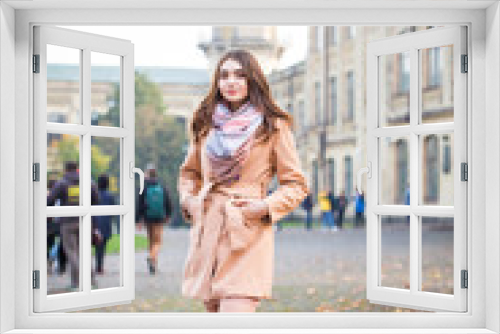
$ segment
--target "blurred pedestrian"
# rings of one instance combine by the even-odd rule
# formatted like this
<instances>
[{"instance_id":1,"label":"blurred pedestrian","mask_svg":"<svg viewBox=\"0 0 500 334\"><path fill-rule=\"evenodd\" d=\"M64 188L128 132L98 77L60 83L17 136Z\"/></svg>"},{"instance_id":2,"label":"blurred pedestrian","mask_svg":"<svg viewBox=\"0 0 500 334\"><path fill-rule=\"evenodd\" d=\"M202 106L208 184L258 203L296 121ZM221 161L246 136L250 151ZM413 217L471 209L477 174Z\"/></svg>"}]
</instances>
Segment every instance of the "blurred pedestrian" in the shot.
<instances>
[{"instance_id":1,"label":"blurred pedestrian","mask_svg":"<svg viewBox=\"0 0 500 334\"><path fill-rule=\"evenodd\" d=\"M330 202L331 212L332 218L335 225L336 220L335 210L336 208L336 202L334 194L332 191L328 191L328 198ZM334 229L335 230L341 229L340 228L340 226L335 226Z\"/></svg>"},{"instance_id":2,"label":"blurred pedestrian","mask_svg":"<svg viewBox=\"0 0 500 334\"><path fill-rule=\"evenodd\" d=\"M334 230L335 226L334 225L334 219L331 210L331 203L327 191L321 191L318 196L318 201L320 206L322 223L322 227L326 230Z\"/></svg>"},{"instance_id":3,"label":"blurred pedestrian","mask_svg":"<svg viewBox=\"0 0 500 334\"><path fill-rule=\"evenodd\" d=\"M364 194L360 194L357 189L356 191L355 208L356 216L355 227L360 227L364 226L364 219L365 203L365 199Z\"/></svg>"},{"instance_id":4,"label":"blurred pedestrian","mask_svg":"<svg viewBox=\"0 0 500 334\"><path fill-rule=\"evenodd\" d=\"M112 235L111 227L112 225L112 219L116 217L107 215L108 216L95 216L95 227L98 232L100 236L100 241L95 246L95 253L96 273L101 275L104 274L104 259L106 246L108 242ZM98 205L115 205L115 201L112 195L108 190L109 186L109 177L107 174L103 174L98 177L98 199L99 197ZM119 225L119 218L118 223Z\"/></svg>"},{"instance_id":5,"label":"blurred pedestrian","mask_svg":"<svg viewBox=\"0 0 500 334\"><path fill-rule=\"evenodd\" d=\"M60 230L62 241L63 250L68 258L71 275L71 284L67 289L74 290L79 290L79 272L80 268L79 251L80 217L59 217L60 226ZM78 163L75 161L69 161L65 163L65 173L63 177L55 183L47 198L47 206L54 206L59 199L61 206L80 206L79 172L77 169ZM96 205L98 202L98 194L95 186L92 182L91 189L91 205ZM93 289L97 288L97 282L95 278L95 274L93 268L91 268L91 284Z\"/></svg>"},{"instance_id":6,"label":"blurred pedestrian","mask_svg":"<svg viewBox=\"0 0 500 334\"><path fill-rule=\"evenodd\" d=\"M312 195L309 193L302 203L302 206L303 208L306 212L306 220L305 225L307 230L311 230L312 228L312 214L313 204Z\"/></svg>"},{"instance_id":7,"label":"blurred pedestrian","mask_svg":"<svg viewBox=\"0 0 500 334\"><path fill-rule=\"evenodd\" d=\"M148 250L149 254L147 258L147 263L150 274L155 274L158 269L158 256L162 243L162 236L164 227L169 221L171 216L172 210L170 198L167 189L157 175L156 167L153 163L149 163L146 169L146 174L143 193L139 197L139 208L138 212L139 224L139 230L143 223L146 227L148 243Z\"/></svg>"},{"instance_id":8,"label":"blurred pedestrian","mask_svg":"<svg viewBox=\"0 0 500 334\"><path fill-rule=\"evenodd\" d=\"M347 203L346 199L345 192L346 191L342 190L339 196L338 201L338 219L339 217L337 224L339 228L342 228L343 226L344 214L346 209Z\"/></svg>"}]
</instances>

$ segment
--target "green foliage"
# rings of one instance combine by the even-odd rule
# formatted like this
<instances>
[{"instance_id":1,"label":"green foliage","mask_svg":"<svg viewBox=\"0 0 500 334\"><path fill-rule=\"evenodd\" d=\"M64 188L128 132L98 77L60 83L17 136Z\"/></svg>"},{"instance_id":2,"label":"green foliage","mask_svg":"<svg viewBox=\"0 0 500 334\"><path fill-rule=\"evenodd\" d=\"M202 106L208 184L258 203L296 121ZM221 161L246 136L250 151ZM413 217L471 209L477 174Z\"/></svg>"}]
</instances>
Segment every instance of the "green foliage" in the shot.
<instances>
[{"instance_id":1,"label":"green foliage","mask_svg":"<svg viewBox=\"0 0 500 334\"><path fill-rule=\"evenodd\" d=\"M79 137L72 135L63 135L62 140L58 142L57 147L57 153L58 151L57 159L62 163L64 169L64 163L70 161L74 161L78 163L79 161Z\"/></svg>"},{"instance_id":2,"label":"green foliage","mask_svg":"<svg viewBox=\"0 0 500 334\"><path fill-rule=\"evenodd\" d=\"M65 135L62 140L57 143L57 149L58 151L57 158L64 168L64 163L70 161L75 161L79 164L79 140L78 136L69 135ZM91 176L93 180L97 180L98 175L105 172L109 172L111 162L113 158L108 152L103 152L100 146L92 144L91 149Z\"/></svg>"},{"instance_id":3,"label":"green foliage","mask_svg":"<svg viewBox=\"0 0 500 334\"><path fill-rule=\"evenodd\" d=\"M185 125L184 121L168 114L165 107L160 87L155 83L148 80L147 76L136 72L135 79L135 160L136 166L144 170L148 163L152 162L156 165L158 176L164 181L169 193L173 206L175 217L180 218L177 188L178 171L185 155L184 149L187 141ZM92 142L92 178L95 182L101 173L108 173L112 179L118 179L120 170L119 141L112 138L100 137L93 137ZM113 95L107 98L111 107L108 113L99 115L97 121L97 125L114 126L119 126L120 104L120 90L119 85L115 85ZM79 148L78 137L71 136L60 142L58 157L65 161L73 160L78 161L79 157ZM139 189L139 178L136 176L136 189ZM135 195L138 197L138 190Z\"/></svg>"},{"instance_id":4,"label":"green foliage","mask_svg":"<svg viewBox=\"0 0 500 334\"><path fill-rule=\"evenodd\" d=\"M113 234L106 244L106 248L105 253L108 254L120 254L120 234ZM147 237L143 235L137 234L135 236L135 241L134 246L135 252L143 251L148 249L148 244ZM92 246L92 256L96 255L95 254L95 248L96 247Z\"/></svg>"},{"instance_id":5,"label":"green foliage","mask_svg":"<svg viewBox=\"0 0 500 334\"><path fill-rule=\"evenodd\" d=\"M177 187L178 170L185 156L183 149L186 144L186 131L184 122L169 114L164 104L161 89L156 83L149 81L146 75L136 72L135 79L135 166L145 171L146 166L150 161L156 165L158 175L165 183L172 201L174 211L178 214L179 210ZM99 122L116 124L119 120L120 98L118 84L114 90L114 95L110 98L112 107L107 115L100 116ZM114 170L118 169L119 163L118 158L110 161L110 169ZM136 189L139 189L139 178L136 176Z\"/></svg>"}]
</instances>

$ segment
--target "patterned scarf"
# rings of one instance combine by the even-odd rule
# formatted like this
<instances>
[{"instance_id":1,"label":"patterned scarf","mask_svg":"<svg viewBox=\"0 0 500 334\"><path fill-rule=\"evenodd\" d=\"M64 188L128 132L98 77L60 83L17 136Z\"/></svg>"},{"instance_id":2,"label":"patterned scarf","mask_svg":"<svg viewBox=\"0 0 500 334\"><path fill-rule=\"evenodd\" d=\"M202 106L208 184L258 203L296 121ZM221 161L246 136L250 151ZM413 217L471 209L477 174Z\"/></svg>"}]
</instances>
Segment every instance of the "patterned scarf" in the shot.
<instances>
[{"instance_id":1,"label":"patterned scarf","mask_svg":"<svg viewBox=\"0 0 500 334\"><path fill-rule=\"evenodd\" d=\"M215 182L233 181L239 179L241 168L244 162L248 157L255 138L254 134L256 130L263 122L263 115L249 102L247 102L236 111L232 112L222 103L217 104L212 119L213 123L213 127L208 136L206 146L210 169L210 179Z\"/></svg>"}]
</instances>

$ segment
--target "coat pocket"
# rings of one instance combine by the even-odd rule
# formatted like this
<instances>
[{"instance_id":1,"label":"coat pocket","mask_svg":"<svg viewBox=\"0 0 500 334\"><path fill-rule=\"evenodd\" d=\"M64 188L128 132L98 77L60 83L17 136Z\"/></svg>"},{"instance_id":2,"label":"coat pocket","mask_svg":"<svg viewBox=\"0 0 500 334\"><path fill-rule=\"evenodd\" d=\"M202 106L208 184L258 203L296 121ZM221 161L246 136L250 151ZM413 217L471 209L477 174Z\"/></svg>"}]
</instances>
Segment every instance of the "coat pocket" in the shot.
<instances>
[{"instance_id":1,"label":"coat pocket","mask_svg":"<svg viewBox=\"0 0 500 334\"><path fill-rule=\"evenodd\" d=\"M227 200L225 207L225 222L229 237L230 248L233 250L239 250L245 248L255 240L260 232L260 220L254 219L250 220L245 218L240 207L233 205L232 200Z\"/></svg>"}]
</instances>

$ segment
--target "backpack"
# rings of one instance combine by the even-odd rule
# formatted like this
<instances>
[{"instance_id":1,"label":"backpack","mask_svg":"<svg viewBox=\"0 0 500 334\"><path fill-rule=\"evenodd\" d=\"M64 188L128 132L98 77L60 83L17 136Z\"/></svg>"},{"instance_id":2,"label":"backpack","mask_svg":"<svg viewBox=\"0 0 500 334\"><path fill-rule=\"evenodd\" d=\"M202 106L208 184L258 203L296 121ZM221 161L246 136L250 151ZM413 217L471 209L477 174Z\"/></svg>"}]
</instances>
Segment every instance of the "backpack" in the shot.
<instances>
[{"instance_id":1,"label":"backpack","mask_svg":"<svg viewBox=\"0 0 500 334\"><path fill-rule=\"evenodd\" d=\"M145 215L147 219L160 219L165 218L166 214L164 206L164 196L163 189L159 183L157 183L146 188L146 194L145 202L146 206L146 210Z\"/></svg>"}]
</instances>

